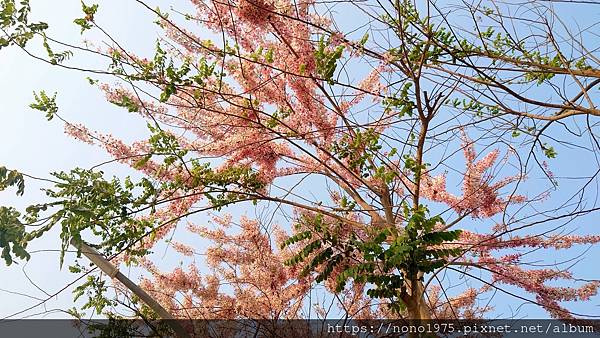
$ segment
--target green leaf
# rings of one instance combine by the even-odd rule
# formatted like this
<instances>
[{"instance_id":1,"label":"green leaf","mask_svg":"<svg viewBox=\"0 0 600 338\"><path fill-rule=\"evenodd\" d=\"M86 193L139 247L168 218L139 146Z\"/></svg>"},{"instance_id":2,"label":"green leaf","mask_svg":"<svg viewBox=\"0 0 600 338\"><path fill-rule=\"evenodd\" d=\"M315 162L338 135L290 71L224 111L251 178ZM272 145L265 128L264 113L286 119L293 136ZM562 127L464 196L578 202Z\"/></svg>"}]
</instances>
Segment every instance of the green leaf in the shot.
<instances>
[{"instance_id":1,"label":"green leaf","mask_svg":"<svg viewBox=\"0 0 600 338\"><path fill-rule=\"evenodd\" d=\"M24 178L22 174L15 170L10 170L0 165L0 192L11 186L16 186L17 190L16 194L20 196L24 194L25 184Z\"/></svg>"},{"instance_id":2,"label":"green leaf","mask_svg":"<svg viewBox=\"0 0 600 338\"><path fill-rule=\"evenodd\" d=\"M541 147L544 152L544 155L548 158L555 158L557 155L557 153L553 147L548 145L547 143L543 143Z\"/></svg>"},{"instance_id":3,"label":"green leaf","mask_svg":"<svg viewBox=\"0 0 600 338\"><path fill-rule=\"evenodd\" d=\"M35 102L29 105L30 108L41 111L46 113L46 117L49 122L58 111L58 107L56 103L56 93L51 97L48 96L45 91L41 90L39 94L34 92L34 98Z\"/></svg>"},{"instance_id":4,"label":"green leaf","mask_svg":"<svg viewBox=\"0 0 600 338\"><path fill-rule=\"evenodd\" d=\"M91 29L93 27L92 24L94 20L94 17L98 9L98 5L96 4L89 6L87 6L82 0L81 2L82 6L82 10L86 16L82 18L78 18L73 21L75 24L81 27L81 34L87 30Z\"/></svg>"},{"instance_id":5,"label":"green leaf","mask_svg":"<svg viewBox=\"0 0 600 338\"><path fill-rule=\"evenodd\" d=\"M337 62L342 56L344 50L344 46L338 46L334 49L328 48L327 44L330 44L331 36L326 43L323 36L321 37L316 51L315 51L314 55L316 63L316 72L319 77L333 85L333 78L335 71L337 67Z\"/></svg>"}]
</instances>

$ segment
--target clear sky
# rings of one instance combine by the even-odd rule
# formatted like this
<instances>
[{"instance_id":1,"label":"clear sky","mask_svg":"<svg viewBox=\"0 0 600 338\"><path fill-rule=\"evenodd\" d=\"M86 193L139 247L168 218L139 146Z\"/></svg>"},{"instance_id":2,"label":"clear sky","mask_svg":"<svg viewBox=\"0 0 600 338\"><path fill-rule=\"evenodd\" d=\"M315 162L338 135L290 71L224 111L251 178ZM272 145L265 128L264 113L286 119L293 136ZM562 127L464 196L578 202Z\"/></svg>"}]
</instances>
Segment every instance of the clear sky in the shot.
<instances>
[{"instance_id":1,"label":"clear sky","mask_svg":"<svg viewBox=\"0 0 600 338\"><path fill-rule=\"evenodd\" d=\"M20 170L33 176L46 177L50 171L66 170L76 167L88 167L111 159L102 150L75 141L63 134L62 125L59 121L46 121L42 113L30 110L28 106L33 100L32 90L44 90L49 93L58 92L58 102L61 115L73 122L81 122L101 131L108 131L125 140L132 140L145 136L145 125L140 118L106 102L100 92L94 87L89 85L84 74L57 68L32 59L16 48L0 49L0 165ZM76 277L65 269L59 270L58 253L44 250L59 248L57 232L33 243L30 251L43 250L33 254L30 263L6 267L0 262L0 318L12 315L59 291ZM100 9L96 19L118 37L120 42L141 54L151 55L159 28L151 22L156 19L134 1L104 1L98 1ZM79 0L50 1L46 0L32 0L33 16L49 22L51 35L58 36L67 41L80 42L83 38L71 20L81 16ZM65 309L73 307L73 296L68 288L41 306L16 316L18 318L45 312L54 309ZM22 206L43 198L34 182L29 181L24 198L15 198L13 191L0 192L0 205ZM559 149L560 160L564 162L562 176L575 176L581 173L581 165L586 163L585 159L578 158L575 150ZM575 271L589 278L598 278L597 266L589 257L597 257L600 252L597 248L587 254ZM600 21L600 5L595 12L590 12L588 7L582 7L581 12L565 14L565 21L574 18ZM597 296L594 301L584 307L577 307L580 313L600 314L599 300ZM507 301L499 315L508 316L522 305L521 301ZM133 173L123 166L113 165L105 168L108 173L122 176ZM544 312L530 305L525 305L520 314L544 316ZM587 221L600 232L598 218L581 218ZM86 65L87 58L76 53L74 62ZM53 318L66 316L57 312L52 312L46 315ZM161 1L160 5L166 7L175 1ZM90 40L97 41L92 34Z\"/></svg>"}]
</instances>

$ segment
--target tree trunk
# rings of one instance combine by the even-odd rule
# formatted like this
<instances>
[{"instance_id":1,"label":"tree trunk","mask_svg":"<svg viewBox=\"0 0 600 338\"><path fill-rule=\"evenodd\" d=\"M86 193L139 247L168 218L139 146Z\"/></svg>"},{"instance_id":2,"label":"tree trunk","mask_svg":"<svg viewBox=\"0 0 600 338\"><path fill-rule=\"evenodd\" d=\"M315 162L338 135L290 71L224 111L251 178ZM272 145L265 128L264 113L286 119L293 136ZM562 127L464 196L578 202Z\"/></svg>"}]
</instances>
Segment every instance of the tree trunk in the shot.
<instances>
[{"instance_id":1,"label":"tree trunk","mask_svg":"<svg viewBox=\"0 0 600 338\"><path fill-rule=\"evenodd\" d=\"M411 282L411 293L408 300L407 309L409 319L414 320L427 320L431 318L430 310L426 303L424 295L424 286L422 282L418 280Z\"/></svg>"},{"instance_id":2,"label":"tree trunk","mask_svg":"<svg viewBox=\"0 0 600 338\"><path fill-rule=\"evenodd\" d=\"M427 305L424 294L424 287L423 282L414 278L411 282L411 293L408 298L407 308L409 323L412 326L418 327L418 325L423 325L422 321L431 319L431 315L429 307ZM408 337L411 338L416 338L420 336L420 334L416 332L409 332Z\"/></svg>"}]
</instances>

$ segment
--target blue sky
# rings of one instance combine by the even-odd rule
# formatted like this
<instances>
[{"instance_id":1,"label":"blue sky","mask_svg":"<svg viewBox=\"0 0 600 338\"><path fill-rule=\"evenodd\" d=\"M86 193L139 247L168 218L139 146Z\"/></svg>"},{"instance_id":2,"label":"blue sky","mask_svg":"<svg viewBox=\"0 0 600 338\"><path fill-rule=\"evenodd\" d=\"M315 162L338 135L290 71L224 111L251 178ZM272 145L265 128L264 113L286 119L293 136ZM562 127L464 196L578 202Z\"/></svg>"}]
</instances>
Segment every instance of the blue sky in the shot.
<instances>
[{"instance_id":1,"label":"blue sky","mask_svg":"<svg viewBox=\"0 0 600 338\"><path fill-rule=\"evenodd\" d=\"M112 159L98 148L75 141L63 133L63 125L59 120L47 121L42 113L32 110L27 106L33 101L33 91L45 90L49 93L58 92L59 113L68 120L87 124L103 131L109 131L127 140L143 137L146 127L137 116L124 114L121 110L105 101L101 92L89 85L83 74L53 67L30 58L17 48L7 48L0 51L0 144L0 163L4 166L21 170L33 176L46 177L51 171L68 170L75 167L88 167ZM45 251L33 254L30 262L1 268L0 289L40 298L46 298L44 293L33 285L24 274L23 269L32 281L51 295L76 277L65 268L59 270L58 253ZM152 24L153 19L134 2L126 1L116 6L107 6L106 1L97 19L102 22L127 45L141 52L151 52L158 34L156 25ZM81 15L80 1L52 1L32 0L33 17L49 22L51 34L79 44L83 40L78 27L71 22ZM36 303L37 300L0 290L0 317L5 317ZM7 205L23 206L43 198L35 181L29 180L24 198L15 198L13 191L0 192L0 204ZM71 292L67 290L46 303L45 307L39 307L27 313L32 314L57 308L64 309L72 307L73 299ZM31 251L59 248L57 231L31 246ZM123 176L132 173L120 164L104 168L112 174ZM90 60L77 53L72 61L83 64ZM51 313L50 317L65 316L59 313ZM31 46L39 45L38 41Z\"/></svg>"}]
</instances>

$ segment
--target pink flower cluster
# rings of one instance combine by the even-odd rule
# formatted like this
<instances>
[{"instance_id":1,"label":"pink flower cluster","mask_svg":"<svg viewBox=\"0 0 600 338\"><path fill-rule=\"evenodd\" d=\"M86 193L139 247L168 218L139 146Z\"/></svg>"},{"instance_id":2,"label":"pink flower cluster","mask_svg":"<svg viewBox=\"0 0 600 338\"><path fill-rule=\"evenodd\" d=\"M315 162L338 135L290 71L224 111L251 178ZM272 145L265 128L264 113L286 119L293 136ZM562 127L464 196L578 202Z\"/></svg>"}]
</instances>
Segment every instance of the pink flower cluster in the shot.
<instances>
[{"instance_id":1,"label":"pink flower cluster","mask_svg":"<svg viewBox=\"0 0 600 338\"><path fill-rule=\"evenodd\" d=\"M209 240L213 243L206 251L206 257L211 272L201 273L194 263L185 270L180 267L168 273L161 272L155 265L146 260L142 263L152 275L152 279L146 279L143 284L144 288L158 299L174 313L183 318L227 319L236 318L255 318L274 319L297 318L302 307L302 300L310 289L310 282L296 279L296 268L284 266L282 257L273 247L267 234L261 231L261 227L258 222L242 217L237 225L240 231L236 234L230 234L224 229L230 229L235 226L230 216L214 220L219 226L214 230L190 224L189 230ZM185 245L177 244L177 250L189 252ZM221 290L224 285L232 291Z\"/></svg>"},{"instance_id":2,"label":"pink flower cluster","mask_svg":"<svg viewBox=\"0 0 600 338\"><path fill-rule=\"evenodd\" d=\"M362 175L348 168L348 158L340 159L331 154L331 145L344 136L339 129L367 97L376 102L386 93L382 82L394 55L383 55L384 60L359 83L351 99L339 102L318 76L315 37L324 33L314 25L324 25L329 19L312 14L311 6L321 6L312 0L247 0L216 1L191 0L199 11L193 18L225 39L217 43L202 39L192 31L161 20L168 38L177 45L168 49L169 55L179 62L191 60L191 68L201 67L203 62L216 65L216 72L226 72L226 81L214 75L192 84L177 84L177 91L164 103L140 99L139 92L104 84L100 86L108 101L134 109L151 122L160 121L195 159L217 159L217 171L236 166L254 169L264 183L269 184L282 177L302 173L322 174L336 183L340 189L372 201L384 186L383 180ZM201 254L188 244L172 242L172 248L194 262L165 273L147 259L140 263L150 273L141 285L173 313L182 318L300 318L314 277L298 278L299 266L286 266L283 262L297 253L301 246L280 250L276 248L288 234L277 226L268 230L256 220L241 216L236 224L229 215L213 220L214 229L190 224L188 230L212 242ZM600 236L515 236L507 238L464 231L459 242L443 245L464 248L469 256L456 258L461 263L477 265L491 271L492 283L516 286L534 295L539 303L557 318L566 313L558 302L588 299L597 293L599 282L589 282L579 286L563 287L550 286L549 282L560 280L576 283L572 274L557 268L525 269L521 267L522 253L492 255L500 250L532 248L565 249L577 244L594 244L600 242ZM448 191L446 174L423 173L419 187L423 198L446 204L461 216L485 219L501 213L512 203L525 202L525 197L518 195L506 196L502 189L524 178L519 175L496 179L493 169L500 153L496 149L478 159L473 143L464 133L462 148L466 163L460 197ZM189 178L184 170L176 168L167 169L152 160L139 164L139 159L151 150L146 140L128 145L112 136L93 132L80 125L66 124L64 132L86 143L101 145L113 157L160 182ZM184 191L168 191L159 197L165 201L150 217L162 224L152 238L145 239L139 246L149 248L167 237L183 217L201 201L202 186ZM477 305L476 296L487 289L468 288L461 294L449 298L434 286L428 290L432 310L438 318L477 318L491 308ZM339 295L343 309L353 316L369 318L391 315L365 296L365 285L352 284ZM352 234L365 239L379 209L344 213L346 223L336 229L340 238L347 238ZM392 113L364 124L378 133L389 127ZM415 185L407 179L395 179L394 192L402 199ZM124 60L135 66L146 67L151 65L147 59L123 53ZM343 35L335 32L328 50L345 44ZM201 271L195 262L196 255L204 255L209 271ZM314 212L296 209L293 220L315 216ZM343 270L339 266L326 283L326 288L332 292L336 276ZM331 195L333 202L340 204L342 192ZM339 224L338 219L324 217L325 224ZM360 257L347 257L347 265L355 264ZM399 216L393 220L400 227L403 219ZM390 167L402 165L390 158ZM158 79L155 90L165 89ZM493 230L508 231L500 225ZM371 223L362 219L371 216ZM440 222L435 229L444 227Z\"/></svg>"},{"instance_id":3,"label":"pink flower cluster","mask_svg":"<svg viewBox=\"0 0 600 338\"><path fill-rule=\"evenodd\" d=\"M463 133L463 150L466 162L466 170L463 177L462 192L462 196L456 196L447 191L445 174L431 177L429 173L424 174L421 181L421 190L423 197L433 201L445 203L460 214L469 214L474 218L487 218L492 216L505 210L506 206L511 203L520 203L525 201L525 197L520 195L513 195L507 198L500 197L500 189L522 178L520 175L512 176L502 179L495 183L491 183L492 175L487 173L494 164L499 154L499 150L493 150L481 159L476 161L477 156L474 149L473 142Z\"/></svg>"},{"instance_id":4,"label":"pink flower cluster","mask_svg":"<svg viewBox=\"0 0 600 338\"><path fill-rule=\"evenodd\" d=\"M569 270L562 269L558 267L525 269L522 265L522 261L528 250L519 250L514 253L497 257L491 253L496 252L502 252L506 249L534 248L567 249L576 244L595 244L600 243L600 236L557 235L541 236L513 236L506 238L500 234L496 235L486 234L482 235L467 231L463 231L459 242L452 245L460 247L472 254L472 258L461 258L466 264L481 267L490 272L492 276L491 285L499 287L498 284L502 284L516 286L531 294L535 295L535 302L542 306L555 318L572 318L571 313L560 304L560 302L571 301L585 301L597 294L600 287L600 281L591 281L575 286L578 281ZM552 286L547 283L558 280L562 280L564 284L574 286Z\"/></svg>"},{"instance_id":5,"label":"pink flower cluster","mask_svg":"<svg viewBox=\"0 0 600 338\"><path fill-rule=\"evenodd\" d=\"M248 22L249 24L261 27L266 25L272 15L271 13L275 7L270 3L263 0L240 0L238 4L238 10L237 14L241 20Z\"/></svg>"}]
</instances>

